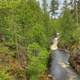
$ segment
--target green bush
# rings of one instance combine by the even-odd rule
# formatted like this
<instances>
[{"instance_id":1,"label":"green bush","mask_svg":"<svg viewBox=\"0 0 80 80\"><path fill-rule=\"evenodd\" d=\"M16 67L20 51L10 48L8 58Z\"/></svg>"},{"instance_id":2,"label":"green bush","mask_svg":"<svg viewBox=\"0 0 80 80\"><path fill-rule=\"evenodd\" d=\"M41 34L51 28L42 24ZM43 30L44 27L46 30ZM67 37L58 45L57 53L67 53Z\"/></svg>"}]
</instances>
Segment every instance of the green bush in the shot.
<instances>
[{"instance_id":1,"label":"green bush","mask_svg":"<svg viewBox=\"0 0 80 80\"><path fill-rule=\"evenodd\" d=\"M14 79L5 72L6 71L1 70L0 71L0 80L12 80Z\"/></svg>"},{"instance_id":2,"label":"green bush","mask_svg":"<svg viewBox=\"0 0 80 80\"><path fill-rule=\"evenodd\" d=\"M29 61L28 64L29 62L28 67L28 71L31 77L31 78L35 78L33 77L37 78L38 75L46 70L46 66L48 53L47 50L41 47L36 43L31 44L29 45L27 50L28 54ZM30 79L33 80L34 80L34 79Z\"/></svg>"}]
</instances>

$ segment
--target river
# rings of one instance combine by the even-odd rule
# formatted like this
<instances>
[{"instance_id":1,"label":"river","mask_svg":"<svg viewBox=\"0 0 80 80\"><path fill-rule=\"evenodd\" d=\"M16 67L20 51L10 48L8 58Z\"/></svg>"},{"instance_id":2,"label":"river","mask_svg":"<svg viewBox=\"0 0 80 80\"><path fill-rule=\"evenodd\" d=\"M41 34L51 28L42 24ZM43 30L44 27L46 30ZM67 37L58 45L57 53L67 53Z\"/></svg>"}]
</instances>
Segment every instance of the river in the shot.
<instances>
[{"instance_id":1,"label":"river","mask_svg":"<svg viewBox=\"0 0 80 80\"><path fill-rule=\"evenodd\" d=\"M53 52L52 50L52 58L50 70L51 75L53 75L55 79L56 80L80 80L80 78L78 74L73 70L68 61L69 55L70 54L68 54L63 51L58 50L54 50Z\"/></svg>"},{"instance_id":2,"label":"river","mask_svg":"<svg viewBox=\"0 0 80 80\"><path fill-rule=\"evenodd\" d=\"M57 38L54 38L53 43L51 46L51 52L52 50L51 55L51 64L49 69L50 71L50 73L55 79L52 80L80 80L80 77L79 76L70 65L68 61L69 58L69 54L67 52L60 50L59 50L57 46L59 37L55 37Z\"/></svg>"}]
</instances>

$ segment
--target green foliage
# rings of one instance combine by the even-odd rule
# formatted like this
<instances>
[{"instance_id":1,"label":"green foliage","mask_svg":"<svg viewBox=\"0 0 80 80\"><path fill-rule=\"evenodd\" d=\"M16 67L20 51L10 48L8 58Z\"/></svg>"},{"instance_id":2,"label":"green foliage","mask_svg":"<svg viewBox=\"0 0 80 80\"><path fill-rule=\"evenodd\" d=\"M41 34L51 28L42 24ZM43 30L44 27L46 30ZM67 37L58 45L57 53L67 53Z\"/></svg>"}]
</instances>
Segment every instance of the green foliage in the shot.
<instances>
[{"instance_id":1,"label":"green foliage","mask_svg":"<svg viewBox=\"0 0 80 80\"><path fill-rule=\"evenodd\" d=\"M12 78L8 73L7 75L7 72L1 69L0 70L0 80L13 80L13 76Z\"/></svg>"},{"instance_id":2,"label":"green foliage","mask_svg":"<svg viewBox=\"0 0 80 80\"><path fill-rule=\"evenodd\" d=\"M17 6L21 0L15 0L17 1L13 0L0 0L0 8L12 8Z\"/></svg>"},{"instance_id":3,"label":"green foliage","mask_svg":"<svg viewBox=\"0 0 80 80\"><path fill-rule=\"evenodd\" d=\"M46 63L47 59L48 53L45 48L40 47L37 43L34 43L29 45L27 50L29 59L29 60L28 64L29 62L28 66L28 70L31 77L32 77L34 76L32 75L37 76L41 73L43 73L46 69L46 65L47 61Z\"/></svg>"},{"instance_id":4,"label":"green foliage","mask_svg":"<svg viewBox=\"0 0 80 80\"><path fill-rule=\"evenodd\" d=\"M46 0L42 0L44 1L43 5L44 9L45 12L43 14L43 12L36 2L36 0L0 0L0 59L5 61L0 61L0 65L4 68L5 68L11 73L12 73L13 77L16 77L13 74L17 74L16 75L19 79L26 80L26 70L28 75L29 73L30 79L31 80L38 80L37 78L39 74L42 74L46 69L48 53L49 42L52 36L53 38L56 32L58 32L60 33L60 45L62 45L63 46L72 44L74 41L80 43L80 37L79 32L80 34L80 27L79 29L80 24L79 23L80 20L79 15L80 17L79 10L80 7L78 2L76 6L75 4L75 8L77 6L78 8L78 12L74 7L73 9L69 9L68 6L65 1L65 3L62 12L61 17L60 17L57 19L50 19L48 15L47 9L47 5ZM56 0L52 0L51 3L51 4L50 14L53 16L58 8L58 1ZM5 73L6 69L5 71L0 70L0 80L9 80L9 78L10 76ZM16 78L14 79L18 80ZM69 6L71 6L70 4ZM9 67L8 65L9 63ZM26 68L27 66L27 70Z\"/></svg>"},{"instance_id":5,"label":"green foliage","mask_svg":"<svg viewBox=\"0 0 80 80\"><path fill-rule=\"evenodd\" d=\"M17 76L18 78L20 74L25 77L24 72L26 72L26 66L27 68L28 66L28 73L32 78L32 80L34 79L35 80L37 79L37 75L38 75L45 71L46 69L47 60L48 54L47 49L49 44L48 43L52 35L53 37L55 32L56 32L56 28L54 28L55 26L53 24L54 21L49 19L49 16L45 13L43 13L39 6L37 4L35 0L5 0L1 0L0 3L0 34L0 38L1 42L0 46L0 57L6 61L7 61L5 65L8 65L12 67L10 68L9 66L7 70L10 70L11 68L10 74L11 72L14 77L16 76L13 74L17 74L16 78ZM18 69L23 69L23 73L18 71L20 70ZM25 61L23 55L27 55ZM25 65L25 62L29 62L27 66ZM4 37L4 42L2 39L1 41L1 37ZM3 53L4 55L5 56L1 56ZM29 60L27 61L27 58L29 58ZM4 65L2 64L1 64L2 66ZM22 79L25 80L25 78Z\"/></svg>"},{"instance_id":6,"label":"green foliage","mask_svg":"<svg viewBox=\"0 0 80 80\"><path fill-rule=\"evenodd\" d=\"M60 39L59 44L64 47L67 46L68 48L71 44L72 45L76 43L80 43L80 35L79 34L80 30L79 26L80 26L79 22L80 18L79 20L79 14L80 16L79 11L80 9L79 8L80 6L77 4L80 4L78 1L76 4L76 0L74 2L70 0L72 2L69 4L68 5L67 0L65 0L64 3L63 10L60 18L56 21L58 21L57 25L58 23L56 30L57 28L57 30L60 34ZM71 5L72 8L71 9L69 8ZM73 5L75 6L72 6Z\"/></svg>"},{"instance_id":7,"label":"green foliage","mask_svg":"<svg viewBox=\"0 0 80 80\"><path fill-rule=\"evenodd\" d=\"M59 23L60 27L59 25L60 38L60 44L64 45L68 45L73 43L72 42L76 39L73 38L73 31L74 31L76 27L75 24L73 26L74 21L73 23L72 16L69 9L67 8L65 8L63 12L62 17L60 19L60 23L59 21L60 25ZM74 39L74 40L73 41L73 39Z\"/></svg>"},{"instance_id":8,"label":"green foliage","mask_svg":"<svg viewBox=\"0 0 80 80\"><path fill-rule=\"evenodd\" d=\"M79 31L80 33L80 29L79 24L77 27L75 24L76 28L73 32L73 37L75 40L75 41L80 43L80 36Z\"/></svg>"},{"instance_id":9,"label":"green foliage","mask_svg":"<svg viewBox=\"0 0 80 80\"><path fill-rule=\"evenodd\" d=\"M32 29L27 32L28 43L27 41L28 45L30 43L37 42L40 46L47 47L47 37L44 31L45 30L43 26L39 24L34 24L36 25L32 27Z\"/></svg>"}]
</instances>

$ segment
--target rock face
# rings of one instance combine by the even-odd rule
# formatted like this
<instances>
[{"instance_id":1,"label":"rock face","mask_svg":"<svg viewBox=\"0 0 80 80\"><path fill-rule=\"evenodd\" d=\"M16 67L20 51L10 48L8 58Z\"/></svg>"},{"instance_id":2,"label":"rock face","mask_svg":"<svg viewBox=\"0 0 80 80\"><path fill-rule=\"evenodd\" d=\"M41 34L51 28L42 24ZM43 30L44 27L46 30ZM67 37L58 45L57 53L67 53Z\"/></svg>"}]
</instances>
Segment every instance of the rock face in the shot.
<instances>
[{"instance_id":1,"label":"rock face","mask_svg":"<svg viewBox=\"0 0 80 80\"><path fill-rule=\"evenodd\" d=\"M80 51L78 50L74 52L76 52L76 53L70 56L69 61L71 65L76 71L77 72L80 74Z\"/></svg>"}]
</instances>

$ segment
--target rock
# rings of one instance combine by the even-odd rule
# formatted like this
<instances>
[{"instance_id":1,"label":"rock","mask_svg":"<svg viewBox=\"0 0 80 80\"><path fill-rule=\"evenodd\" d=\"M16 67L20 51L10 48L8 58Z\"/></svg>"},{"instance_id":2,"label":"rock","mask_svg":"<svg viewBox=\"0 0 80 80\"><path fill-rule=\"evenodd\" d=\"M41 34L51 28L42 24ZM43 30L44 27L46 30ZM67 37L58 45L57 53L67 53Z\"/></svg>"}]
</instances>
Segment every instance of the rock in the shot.
<instances>
[{"instance_id":1,"label":"rock","mask_svg":"<svg viewBox=\"0 0 80 80\"><path fill-rule=\"evenodd\" d=\"M54 78L50 73L48 76L48 79L51 80L55 80L55 76Z\"/></svg>"},{"instance_id":2,"label":"rock","mask_svg":"<svg viewBox=\"0 0 80 80\"><path fill-rule=\"evenodd\" d=\"M72 53L75 55L71 55L69 59L69 61L72 67L79 73L80 73L80 51L78 50L74 53L76 54Z\"/></svg>"},{"instance_id":3,"label":"rock","mask_svg":"<svg viewBox=\"0 0 80 80\"><path fill-rule=\"evenodd\" d=\"M39 75L39 80L55 80L53 76L50 74L44 73L46 74Z\"/></svg>"}]
</instances>

